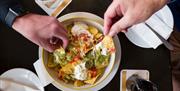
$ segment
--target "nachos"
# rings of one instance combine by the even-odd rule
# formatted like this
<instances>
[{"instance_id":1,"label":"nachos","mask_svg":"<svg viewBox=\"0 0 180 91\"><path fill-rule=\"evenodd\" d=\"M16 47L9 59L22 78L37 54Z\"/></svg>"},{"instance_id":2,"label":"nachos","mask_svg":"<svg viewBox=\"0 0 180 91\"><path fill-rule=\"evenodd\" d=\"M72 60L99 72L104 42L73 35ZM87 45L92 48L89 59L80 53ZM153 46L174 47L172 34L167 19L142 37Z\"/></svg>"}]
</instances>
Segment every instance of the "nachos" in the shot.
<instances>
[{"instance_id":1,"label":"nachos","mask_svg":"<svg viewBox=\"0 0 180 91\"><path fill-rule=\"evenodd\" d=\"M51 68L58 72L58 75L59 79L67 83L71 83L78 87L87 84L94 84L97 80L103 73L106 67L108 66L111 54L115 52L115 49L113 41L111 37L107 36L103 36L103 34L95 27L82 22L74 22L74 23L67 25L66 28L68 30L69 44L66 50L62 48L57 49L51 54L49 54L48 64L47 64L49 68Z\"/></svg>"}]
</instances>

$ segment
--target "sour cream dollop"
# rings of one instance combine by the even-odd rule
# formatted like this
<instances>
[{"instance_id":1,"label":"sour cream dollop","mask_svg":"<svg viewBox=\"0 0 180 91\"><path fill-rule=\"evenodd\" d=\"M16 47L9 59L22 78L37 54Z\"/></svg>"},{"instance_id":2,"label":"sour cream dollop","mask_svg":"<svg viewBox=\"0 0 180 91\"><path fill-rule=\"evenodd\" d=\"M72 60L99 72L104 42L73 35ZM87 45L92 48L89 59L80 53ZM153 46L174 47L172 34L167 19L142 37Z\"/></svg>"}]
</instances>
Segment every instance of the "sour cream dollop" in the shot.
<instances>
[{"instance_id":1,"label":"sour cream dollop","mask_svg":"<svg viewBox=\"0 0 180 91\"><path fill-rule=\"evenodd\" d=\"M95 51L101 49L102 49L101 54L103 55L107 55L108 50L107 49L103 44L101 41L100 43L99 43L96 45L94 50L92 51Z\"/></svg>"},{"instance_id":2,"label":"sour cream dollop","mask_svg":"<svg viewBox=\"0 0 180 91\"><path fill-rule=\"evenodd\" d=\"M85 66L85 62L83 63L81 63L75 66L74 73L74 77L79 80L86 80L87 78L87 70Z\"/></svg>"},{"instance_id":3,"label":"sour cream dollop","mask_svg":"<svg viewBox=\"0 0 180 91\"><path fill-rule=\"evenodd\" d=\"M71 30L72 35L76 36L74 35L79 36L81 34L86 34L91 37L92 37L92 35L88 30L89 26L88 28L88 25L82 22L75 22L74 25Z\"/></svg>"}]
</instances>

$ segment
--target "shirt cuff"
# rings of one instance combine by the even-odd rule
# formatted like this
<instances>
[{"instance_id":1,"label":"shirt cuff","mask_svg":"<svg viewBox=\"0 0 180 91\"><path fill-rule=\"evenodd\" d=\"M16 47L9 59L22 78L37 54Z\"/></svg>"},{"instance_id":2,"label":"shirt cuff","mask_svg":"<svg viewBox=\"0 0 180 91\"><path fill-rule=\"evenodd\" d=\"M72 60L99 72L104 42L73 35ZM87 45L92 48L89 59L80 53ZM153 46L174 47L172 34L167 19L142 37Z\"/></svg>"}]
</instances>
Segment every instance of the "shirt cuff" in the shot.
<instances>
[{"instance_id":1,"label":"shirt cuff","mask_svg":"<svg viewBox=\"0 0 180 91\"><path fill-rule=\"evenodd\" d=\"M6 0L0 2L0 19L2 22L10 27L12 27L10 22L8 22L6 21L6 17L8 14L10 8L13 7L18 7L16 6L21 7L23 6L17 1L13 0L9 0L5 1Z\"/></svg>"}]
</instances>

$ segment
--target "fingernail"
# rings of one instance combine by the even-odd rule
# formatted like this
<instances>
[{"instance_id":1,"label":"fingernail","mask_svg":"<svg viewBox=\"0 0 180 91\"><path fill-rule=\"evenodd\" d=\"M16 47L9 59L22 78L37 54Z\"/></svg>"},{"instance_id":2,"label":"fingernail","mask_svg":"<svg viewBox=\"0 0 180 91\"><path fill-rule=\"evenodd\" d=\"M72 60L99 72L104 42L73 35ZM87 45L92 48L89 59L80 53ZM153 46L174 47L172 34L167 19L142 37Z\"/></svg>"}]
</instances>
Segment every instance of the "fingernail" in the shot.
<instances>
[{"instance_id":1,"label":"fingernail","mask_svg":"<svg viewBox=\"0 0 180 91\"><path fill-rule=\"evenodd\" d=\"M113 33L111 32L109 32L108 36L113 37Z\"/></svg>"},{"instance_id":2,"label":"fingernail","mask_svg":"<svg viewBox=\"0 0 180 91\"><path fill-rule=\"evenodd\" d=\"M126 33L127 31L126 30L122 30L121 32Z\"/></svg>"},{"instance_id":3,"label":"fingernail","mask_svg":"<svg viewBox=\"0 0 180 91\"><path fill-rule=\"evenodd\" d=\"M63 49L66 49L66 47L67 46L63 45Z\"/></svg>"}]
</instances>

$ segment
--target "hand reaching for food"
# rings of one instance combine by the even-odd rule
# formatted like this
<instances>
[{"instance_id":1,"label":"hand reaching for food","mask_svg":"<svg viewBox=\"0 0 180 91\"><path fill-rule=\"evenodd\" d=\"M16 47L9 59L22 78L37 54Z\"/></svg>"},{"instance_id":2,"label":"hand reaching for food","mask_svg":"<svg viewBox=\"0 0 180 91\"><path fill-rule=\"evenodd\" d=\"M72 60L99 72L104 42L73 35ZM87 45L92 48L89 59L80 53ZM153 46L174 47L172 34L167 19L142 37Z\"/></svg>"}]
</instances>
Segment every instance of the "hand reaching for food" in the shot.
<instances>
[{"instance_id":1,"label":"hand reaching for food","mask_svg":"<svg viewBox=\"0 0 180 91\"><path fill-rule=\"evenodd\" d=\"M140 23L146 20L154 13L163 7L168 1L169 0L113 0L113 1L105 13L104 18L104 30L105 28L104 34L107 35L113 36L118 33L121 32L126 31L128 27L130 27L135 24Z\"/></svg>"},{"instance_id":2,"label":"hand reaching for food","mask_svg":"<svg viewBox=\"0 0 180 91\"><path fill-rule=\"evenodd\" d=\"M14 22L12 27L18 32L31 41L36 44L42 47L48 51L50 52L54 52L53 51L61 46L63 46L63 48L67 48L66 47L68 43L67 32L59 22L56 18L48 16L39 15L35 14L29 14L16 18Z\"/></svg>"}]
</instances>

